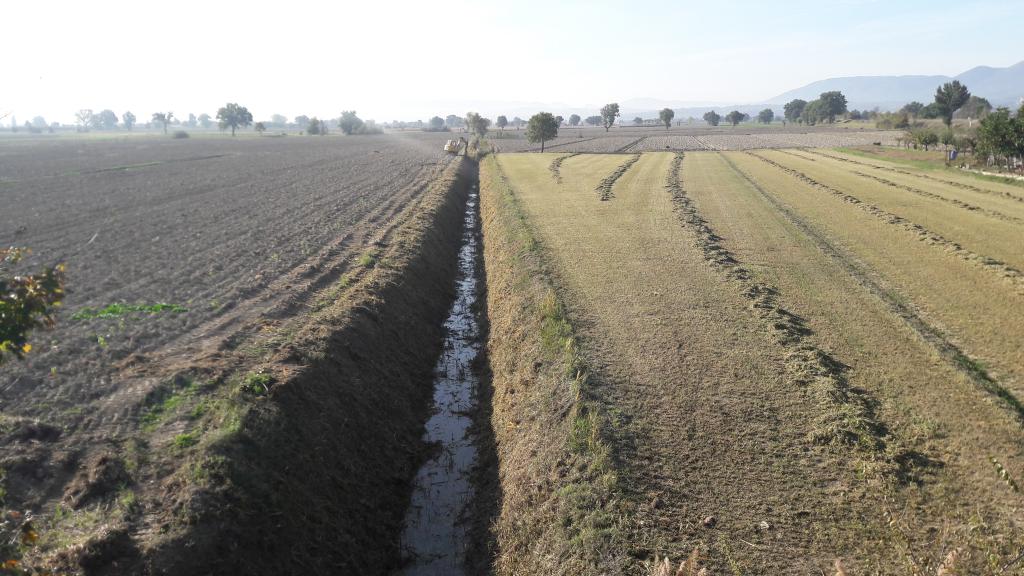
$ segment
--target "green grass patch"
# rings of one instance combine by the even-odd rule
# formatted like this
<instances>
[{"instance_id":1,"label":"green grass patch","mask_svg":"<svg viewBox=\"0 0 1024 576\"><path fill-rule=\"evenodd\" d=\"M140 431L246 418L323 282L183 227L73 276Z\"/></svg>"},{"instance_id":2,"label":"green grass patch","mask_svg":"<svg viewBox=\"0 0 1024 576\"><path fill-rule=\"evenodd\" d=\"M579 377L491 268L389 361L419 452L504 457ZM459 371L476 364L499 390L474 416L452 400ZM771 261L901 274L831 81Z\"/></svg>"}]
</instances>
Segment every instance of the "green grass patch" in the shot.
<instances>
[{"instance_id":1,"label":"green grass patch","mask_svg":"<svg viewBox=\"0 0 1024 576\"><path fill-rule=\"evenodd\" d=\"M124 316L131 313L146 313L153 315L166 312L173 313L180 313L187 312L188 308L176 304L160 303L148 305L136 304L113 303L103 308L96 308L86 307L75 313L72 317L73 320L85 320L99 318L115 318Z\"/></svg>"},{"instance_id":2,"label":"green grass patch","mask_svg":"<svg viewBox=\"0 0 1024 576\"><path fill-rule=\"evenodd\" d=\"M155 390L147 396L146 403L148 407L141 416L142 429L146 432L150 432L155 429L157 425L170 415L178 411L179 407L189 398L198 392L200 384L190 378L176 378L171 385L165 385Z\"/></svg>"},{"instance_id":3,"label":"green grass patch","mask_svg":"<svg viewBox=\"0 0 1024 576\"><path fill-rule=\"evenodd\" d=\"M239 389L241 392L255 396L262 396L268 393L271 385L274 381L273 376L260 370L254 373L247 374L242 380Z\"/></svg>"},{"instance_id":4,"label":"green grass patch","mask_svg":"<svg viewBox=\"0 0 1024 576\"><path fill-rule=\"evenodd\" d=\"M379 256L379 251L375 249L371 249L361 255L358 261L359 265L365 268L372 268L377 265Z\"/></svg>"},{"instance_id":5,"label":"green grass patch","mask_svg":"<svg viewBox=\"0 0 1024 576\"><path fill-rule=\"evenodd\" d=\"M183 450L196 445L199 441L199 434L196 432L191 432L189 433L185 433L175 436L173 443L174 449Z\"/></svg>"}]
</instances>

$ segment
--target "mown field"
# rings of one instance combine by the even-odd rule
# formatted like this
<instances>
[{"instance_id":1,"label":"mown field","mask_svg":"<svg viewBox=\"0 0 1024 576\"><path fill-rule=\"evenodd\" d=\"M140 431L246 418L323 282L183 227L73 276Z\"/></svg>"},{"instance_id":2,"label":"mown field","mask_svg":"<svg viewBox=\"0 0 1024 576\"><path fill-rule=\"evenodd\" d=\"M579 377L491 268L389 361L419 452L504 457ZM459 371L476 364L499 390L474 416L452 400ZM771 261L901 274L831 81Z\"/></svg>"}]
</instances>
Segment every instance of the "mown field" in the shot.
<instances>
[{"instance_id":1,"label":"mown field","mask_svg":"<svg viewBox=\"0 0 1024 576\"><path fill-rule=\"evenodd\" d=\"M559 346L571 353L567 377L540 371L532 388L524 379L530 368L503 357L493 363L497 453L523 473L503 469L505 505L497 524L500 573L645 573L666 556L676 563L695 555L716 574L1018 574L1024 538L1020 482L1024 480L1024 312L1024 187L823 149L742 150L655 152L639 154L500 154L482 167L484 232L490 288L513 300L544 277L549 284L519 306L489 301L495 358L508 346L540 358L538 365L561 365ZM540 353L512 323L529 324L531 306L537 308ZM757 138L789 142L794 136L765 134ZM548 445L561 435L565 451Z\"/></svg>"}]
</instances>

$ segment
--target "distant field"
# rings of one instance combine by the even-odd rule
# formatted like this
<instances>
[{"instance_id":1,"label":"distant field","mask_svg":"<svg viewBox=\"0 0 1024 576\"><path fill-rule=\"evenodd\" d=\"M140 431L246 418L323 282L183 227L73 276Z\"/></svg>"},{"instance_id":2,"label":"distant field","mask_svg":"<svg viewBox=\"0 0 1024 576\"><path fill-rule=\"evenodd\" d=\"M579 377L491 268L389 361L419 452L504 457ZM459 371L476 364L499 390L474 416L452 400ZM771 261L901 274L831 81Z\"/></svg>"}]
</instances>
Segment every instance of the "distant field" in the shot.
<instances>
[{"instance_id":1,"label":"distant field","mask_svg":"<svg viewBox=\"0 0 1024 576\"><path fill-rule=\"evenodd\" d=\"M657 127L616 126L606 132L603 128L562 126L559 131L559 137L545 144L545 150L568 152L594 152L598 153L670 150L694 151L699 150L726 150L768 148L862 146L868 146L878 143L889 146L896 144L896 138L902 132L861 128L854 129L835 126L795 126L742 124L735 127L723 125L712 127L705 124L673 126L668 129ZM492 132L489 136L496 149L503 152L540 151L540 145L527 142L523 130L506 129L504 133Z\"/></svg>"},{"instance_id":2,"label":"distant field","mask_svg":"<svg viewBox=\"0 0 1024 576\"><path fill-rule=\"evenodd\" d=\"M990 574L1016 557L1022 545L1019 510L1024 500L1000 470L1019 480L1024 469L1024 406L1024 347L1024 194L1016 187L897 165L872 166L859 157L830 150L776 150L630 154L500 154L493 166L496 176L523 210L580 340L593 382L586 392L605 410L619 488L611 498L631 502L634 512L606 526L604 539L581 533L600 570L641 571L643 559L668 556L677 562L704 549L713 573L835 573L836 558L850 574L934 574L944 562L958 573ZM716 136L723 145L756 138L797 147L801 134L759 134L755 136ZM813 134L822 147L839 145L831 134Z\"/></svg>"}]
</instances>

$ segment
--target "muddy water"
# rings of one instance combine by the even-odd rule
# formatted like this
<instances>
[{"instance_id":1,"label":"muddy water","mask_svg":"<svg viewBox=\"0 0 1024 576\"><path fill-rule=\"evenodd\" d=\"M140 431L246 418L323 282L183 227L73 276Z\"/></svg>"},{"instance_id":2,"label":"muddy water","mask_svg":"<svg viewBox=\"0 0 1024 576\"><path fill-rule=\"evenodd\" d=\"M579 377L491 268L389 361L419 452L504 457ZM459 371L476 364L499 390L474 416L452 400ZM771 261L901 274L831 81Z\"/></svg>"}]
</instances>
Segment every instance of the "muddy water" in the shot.
<instances>
[{"instance_id":1,"label":"muddy water","mask_svg":"<svg viewBox=\"0 0 1024 576\"><path fill-rule=\"evenodd\" d=\"M445 324L447 333L443 350L434 369L434 413L426 424L425 441L434 445L435 450L416 476L411 504L406 516L402 542L403 554L409 562L400 574L411 576L440 575L464 575L463 562L468 541L466 524L460 521L463 509L473 495L470 473L477 457L476 447L468 433L472 422L471 415L474 408L474 393L480 384L471 364L480 352L480 327L473 309L477 297L479 242L478 190L474 187L467 203L459 262L456 298Z\"/></svg>"}]
</instances>

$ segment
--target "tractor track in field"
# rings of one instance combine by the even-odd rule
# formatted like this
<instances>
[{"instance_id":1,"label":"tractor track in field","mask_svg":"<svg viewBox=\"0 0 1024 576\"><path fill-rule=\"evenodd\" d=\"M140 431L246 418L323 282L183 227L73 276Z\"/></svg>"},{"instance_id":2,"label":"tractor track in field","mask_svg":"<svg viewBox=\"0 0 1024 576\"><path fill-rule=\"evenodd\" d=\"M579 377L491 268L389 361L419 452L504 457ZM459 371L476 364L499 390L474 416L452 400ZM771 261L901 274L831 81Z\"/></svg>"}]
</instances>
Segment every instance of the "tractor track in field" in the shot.
<instances>
[{"instance_id":1,"label":"tractor track in field","mask_svg":"<svg viewBox=\"0 0 1024 576\"><path fill-rule=\"evenodd\" d=\"M940 201L954 205L962 209L982 214L997 219L1009 222L1018 223L1024 222L1022 219L1002 213L998 211L984 208L952 198L948 198L944 196L906 185L895 182L887 179L855 170L851 170L852 173L865 178L870 179L894 188L912 193L923 197Z\"/></svg>"},{"instance_id":2,"label":"tractor track in field","mask_svg":"<svg viewBox=\"0 0 1024 576\"><path fill-rule=\"evenodd\" d=\"M924 341L934 349L946 362L965 375L982 391L993 396L1009 410L1020 424L1024 425L1024 404L990 375L967 354L954 344L939 330L918 315L896 295L873 279L871 275L818 231L806 222L789 207L767 191L726 156L722 155L727 164L750 184L761 196L793 225L814 242L820 251L830 258L859 284L880 300Z\"/></svg>"},{"instance_id":3,"label":"tractor track in field","mask_svg":"<svg viewBox=\"0 0 1024 576\"><path fill-rule=\"evenodd\" d=\"M699 213L694 203L684 189L681 176L684 154L678 153L672 162L665 188L670 192L681 223L694 231L697 246L711 265L737 285L743 298L749 302L751 312L759 319L770 338L785 351L784 361L787 381L796 386L811 390L821 410L814 424L810 440L819 445L855 446L867 453L863 455L872 460L881 458L885 450L884 428L876 421L872 408L873 402L863 391L852 390L845 376L846 367L809 341L813 333L802 319L781 306L779 288L755 280L752 273L739 262L731 252L722 245L722 240Z\"/></svg>"},{"instance_id":4,"label":"tractor track in field","mask_svg":"<svg viewBox=\"0 0 1024 576\"><path fill-rule=\"evenodd\" d=\"M638 152L630 149L639 144L648 137L644 136L639 138L616 150L615 153Z\"/></svg>"},{"instance_id":5,"label":"tractor track in field","mask_svg":"<svg viewBox=\"0 0 1024 576\"><path fill-rule=\"evenodd\" d=\"M600 136L586 138L573 140L569 142L565 142L556 144L551 144L546 146L546 150L550 151L550 150L554 148L558 148L571 145L594 140L601 138ZM529 151L534 152L540 152L540 147L536 147L529 150Z\"/></svg>"},{"instance_id":6,"label":"tractor track in field","mask_svg":"<svg viewBox=\"0 0 1024 576\"><path fill-rule=\"evenodd\" d=\"M566 160L572 157L579 155L579 153L571 153L566 155L560 156L554 159L549 166L549 168L556 183L561 184L562 182L562 177L560 172L561 164Z\"/></svg>"},{"instance_id":7,"label":"tractor track in field","mask_svg":"<svg viewBox=\"0 0 1024 576\"><path fill-rule=\"evenodd\" d=\"M623 176L641 157L640 153L635 153L632 157L619 166L613 173L603 179L599 184L595 190L598 194L601 201L607 201L614 198L613 187L617 180Z\"/></svg>"},{"instance_id":8,"label":"tractor track in field","mask_svg":"<svg viewBox=\"0 0 1024 576\"><path fill-rule=\"evenodd\" d=\"M902 228L915 235L917 239L929 245L940 247L962 259L1003 278L1011 284L1018 295L1024 295L1024 273L1017 269L1001 261L977 253L937 233L911 221L814 179L800 171L786 166L753 152L745 151L744 153L770 165L817 189L828 193L889 224Z\"/></svg>"},{"instance_id":9,"label":"tractor track in field","mask_svg":"<svg viewBox=\"0 0 1024 576\"><path fill-rule=\"evenodd\" d=\"M814 155L820 156L843 162L901 174L931 181L951 186L962 189L1013 200L1019 202L1024 202L1024 196L1020 196L1007 192L1001 192L967 184L960 182L939 178L925 174L921 174L893 167L883 166L833 155L815 150L805 149L801 149L801 151ZM803 158L809 160L813 159L787 152L794 156Z\"/></svg>"},{"instance_id":10,"label":"tractor track in field","mask_svg":"<svg viewBox=\"0 0 1024 576\"><path fill-rule=\"evenodd\" d=\"M718 148L712 144L711 144L704 139L695 135L694 138L705 150L712 151L718 151Z\"/></svg>"}]
</instances>

